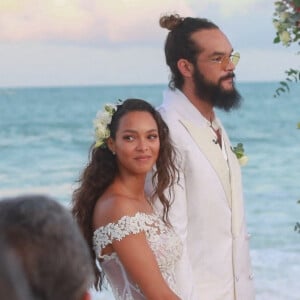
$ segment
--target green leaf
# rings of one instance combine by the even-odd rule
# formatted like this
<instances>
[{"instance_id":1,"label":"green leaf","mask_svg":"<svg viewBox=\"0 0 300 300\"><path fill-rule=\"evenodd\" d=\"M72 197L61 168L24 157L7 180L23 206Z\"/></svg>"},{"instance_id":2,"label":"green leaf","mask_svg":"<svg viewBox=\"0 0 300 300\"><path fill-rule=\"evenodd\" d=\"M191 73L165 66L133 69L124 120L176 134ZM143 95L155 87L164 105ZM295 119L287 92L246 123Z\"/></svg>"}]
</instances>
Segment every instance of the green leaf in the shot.
<instances>
[{"instance_id":1,"label":"green leaf","mask_svg":"<svg viewBox=\"0 0 300 300\"><path fill-rule=\"evenodd\" d=\"M298 231L299 234L300 232L300 223L298 222L297 222L294 227L294 231Z\"/></svg>"},{"instance_id":2,"label":"green leaf","mask_svg":"<svg viewBox=\"0 0 300 300\"><path fill-rule=\"evenodd\" d=\"M289 77L293 79L292 80L293 82L297 82L298 80L297 76L296 75L293 75Z\"/></svg>"},{"instance_id":3,"label":"green leaf","mask_svg":"<svg viewBox=\"0 0 300 300\"><path fill-rule=\"evenodd\" d=\"M277 88L274 95L273 96L274 98L278 98L276 97L280 96L280 94L286 92L284 88L280 87L278 88Z\"/></svg>"},{"instance_id":4,"label":"green leaf","mask_svg":"<svg viewBox=\"0 0 300 300\"><path fill-rule=\"evenodd\" d=\"M233 147L232 150L235 154L238 159L243 157L244 155L244 150L243 145L242 143L238 143L237 146Z\"/></svg>"},{"instance_id":5,"label":"green leaf","mask_svg":"<svg viewBox=\"0 0 300 300\"><path fill-rule=\"evenodd\" d=\"M289 75L298 74L299 71L291 68L285 72Z\"/></svg>"},{"instance_id":6,"label":"green leaf","mask_svg":"<svg viewBox=\"0 0 300 300\"><path fill-rule=\"evenodd\" d=\"M289 85L284 81L281 81L280 83L283 87L284 85L284 88L288 91L290 91Z\"/></svg>"}]
</instances>

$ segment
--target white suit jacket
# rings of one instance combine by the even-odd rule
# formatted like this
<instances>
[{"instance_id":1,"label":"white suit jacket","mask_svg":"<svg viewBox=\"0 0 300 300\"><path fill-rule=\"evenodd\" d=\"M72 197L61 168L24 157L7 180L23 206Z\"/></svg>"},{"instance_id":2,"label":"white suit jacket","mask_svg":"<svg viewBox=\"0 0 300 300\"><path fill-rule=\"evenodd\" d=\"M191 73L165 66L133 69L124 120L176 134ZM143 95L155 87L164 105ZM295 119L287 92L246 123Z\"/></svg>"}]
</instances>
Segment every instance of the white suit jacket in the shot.
<instances>
[{"instance_id":1,"label":"white suit jacket","mask_svg":"<svg viewBox=\"0 0 300 300\"><path fill-rule=\"evenodd\" d=\"M170 211L170 221L181 238L184 245L184 252L177 269L177 282L183 300L251 300L255 298L248 243L249 237L246 230L241 175L240 167L237 159L231 148L230 142L223 127L222 131L223 143L227 157L226 161L219 145L215 143L213 133L206 120L180 90L173 91L167 90L164 94L163 104L158 108L169 127L172 139L179 151L180 183L175 188L175 198Z\"/></svg>"}]
</instances>

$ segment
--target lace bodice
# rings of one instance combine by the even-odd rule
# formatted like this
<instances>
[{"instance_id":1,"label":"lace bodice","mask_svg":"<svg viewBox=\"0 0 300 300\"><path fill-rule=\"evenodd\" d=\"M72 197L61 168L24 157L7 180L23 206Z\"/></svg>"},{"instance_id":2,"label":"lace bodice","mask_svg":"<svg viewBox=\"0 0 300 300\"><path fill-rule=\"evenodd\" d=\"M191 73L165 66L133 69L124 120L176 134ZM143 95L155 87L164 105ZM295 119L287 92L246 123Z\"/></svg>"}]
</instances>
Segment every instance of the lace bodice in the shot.
<instances>
[{"instance_id":1,"label":"lace bodice","mask_svg":"<svg viewBox=\"0 0 300 300\"><path fill-rule=\"evenodd\" d=\"M182 245L179 238L172 229L166 226L158 215L137 212L134 216L124 216L115 223L110 223L105 226L99 228L95 231L93 236L94 250L113 292L116 299L121 300L135 300L146 299L135 283L130 278L123 266L116 253L102 256L100 251L115 240L120 240L129 235L144 232L148 242L157 260L158 265L164 278L172 290L177 294L174 273L176 263L180 257L182 252Z\"/></svg>"}]
</instances>

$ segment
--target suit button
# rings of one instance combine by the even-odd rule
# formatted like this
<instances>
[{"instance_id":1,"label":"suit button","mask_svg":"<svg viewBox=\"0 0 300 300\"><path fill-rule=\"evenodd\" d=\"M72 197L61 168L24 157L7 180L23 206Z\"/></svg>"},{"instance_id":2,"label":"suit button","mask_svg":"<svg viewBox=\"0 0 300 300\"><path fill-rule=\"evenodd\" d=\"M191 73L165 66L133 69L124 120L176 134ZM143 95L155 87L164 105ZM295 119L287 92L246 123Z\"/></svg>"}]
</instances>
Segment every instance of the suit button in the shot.
<instances>
[{"instance_id":1,"label":"suit button","mask_svg":"<svg viewBox=\"0 0 300 300\"><path fill-rule=\"evenodd\" d=\"M239 281L239 277L237 276L235 276L236 281L238 282Z\"/></svg>"},{"instance_id":2,"label":"suit button","mask_svg":"<svg viewBox=\"0 0 300 300\"><path fill-rule=\"evenodd\" d=\"M250 280L253 280L254 276L253 274L250 274L249 277Z\"/></svg>"}]
</instances>

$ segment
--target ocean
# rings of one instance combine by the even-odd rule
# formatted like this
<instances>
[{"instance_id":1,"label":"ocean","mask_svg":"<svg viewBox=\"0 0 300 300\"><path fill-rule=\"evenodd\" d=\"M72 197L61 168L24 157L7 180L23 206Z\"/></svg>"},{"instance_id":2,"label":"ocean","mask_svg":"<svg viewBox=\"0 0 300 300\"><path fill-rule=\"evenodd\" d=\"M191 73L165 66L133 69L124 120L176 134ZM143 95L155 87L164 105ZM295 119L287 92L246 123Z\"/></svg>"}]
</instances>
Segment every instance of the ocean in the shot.
<instances>
[{"instance_id":1,"label":"ocean","mask_svg":"<svg viewBox=\"0 0 300 300\"><path fill-rule=\"evenodd\" d=\"M261 83L236 83L244 99L240 109L228 113L217 111L231 139L233 146L242 141L249 160L248 164L242 168L248 228L251 235L251 256L254 269L257 300L300 300L300 234L294 231L295 222L300 221L300 204L296 204L300 197L300 130L296 128L300 119L300 84L294 85L289 93L284 94L278 98L272 98L278 83L259 82ZM56 198L60 202L69 207L71 195L80 173L87 161L89 148L93 140L93 120L97 112L106 103L115 103L118 99L141 98L150 102L156 106L160 104L165 85L134 85L128 86L61 87L51 88L0 88L0 197L33 193L46 194ZM113 299L109 292L97 293L93 292L93 299Z\"/></svg>"}]
</instances>

